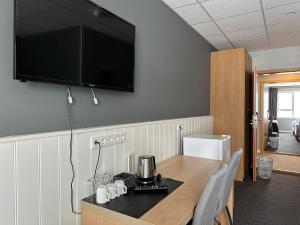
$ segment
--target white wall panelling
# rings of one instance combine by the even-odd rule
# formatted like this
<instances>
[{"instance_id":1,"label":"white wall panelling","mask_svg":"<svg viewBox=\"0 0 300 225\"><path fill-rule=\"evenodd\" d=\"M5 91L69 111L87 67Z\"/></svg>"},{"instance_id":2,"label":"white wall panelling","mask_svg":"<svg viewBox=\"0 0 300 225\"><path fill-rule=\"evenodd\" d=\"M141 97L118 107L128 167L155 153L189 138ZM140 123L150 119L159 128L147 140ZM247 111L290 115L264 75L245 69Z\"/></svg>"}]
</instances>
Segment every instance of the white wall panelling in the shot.
<instances>
[{"instance_id":1,"label":"white wall panelling","mask_svg":"<svg viewBox=\"0 0 300 225\"><path fill-rule=\"evenodd\" d=\"M16 163L15 155L16 151L15 150L14 143L10 142L11 143L4 143L0 145L0 151L1 155L0 160L0 176L1 180L0 193L0 212L1 224L15 224L16 219L15 214L16 216L16 196L17 192L16 187L17 175L15 172L15 161Z\"/></svg>"},{"instance_id":2,"label":"white wall panelling","mask_svg":"<svg viewBox=\"0 0 300 225\"><path fill-rule=\"evenodd\" d=\"M70 201L70 192L71 170L69 159L69 149L70 131L65 131L13 137L5 137L0 139L0 173L1 179L0 200L0 212L1 224L10 225L81 225L81 215L75 215L71 212ZM74 201L77 211L80 211L80 199L91 195L91 190L88 180L93 174L98 154L97 150L90 150L90 139L96 136L107 135L125 132L127 137L125 143L104 148L102 166L99 171L110 171L116 174L122 171L127 171L127 158L131 153L135 153L136 161L140 154L152 154L156 156L157 162L164 160L177 154L179 146L178 132L177 128L178 124L183 124L183 135L198 134L212 134L212 117L206 117L197 117L142 123L78 130L74 130L73 153L73 161L75 166Z\"/></svg>"}]
</instances>

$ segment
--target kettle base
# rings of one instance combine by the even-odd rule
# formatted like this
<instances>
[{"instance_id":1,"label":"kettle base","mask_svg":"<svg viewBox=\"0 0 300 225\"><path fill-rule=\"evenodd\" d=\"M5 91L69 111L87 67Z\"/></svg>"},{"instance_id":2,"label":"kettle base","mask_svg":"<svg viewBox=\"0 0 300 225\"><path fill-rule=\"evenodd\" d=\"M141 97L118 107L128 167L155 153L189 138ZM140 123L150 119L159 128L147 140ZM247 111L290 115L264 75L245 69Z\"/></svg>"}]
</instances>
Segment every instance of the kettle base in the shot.
<instances>
[{"instance_id":1,"label":"kettle base","mask_svg":"<svg viewBox=\"0 0 300 225\"><path fill-rule=\"evenodd\" d=\"M155 182L155 178L148 179L144 179L138 178L137 180L137 184L142 185L148 185L156 183Z\"/></svg>"}]
</instances>

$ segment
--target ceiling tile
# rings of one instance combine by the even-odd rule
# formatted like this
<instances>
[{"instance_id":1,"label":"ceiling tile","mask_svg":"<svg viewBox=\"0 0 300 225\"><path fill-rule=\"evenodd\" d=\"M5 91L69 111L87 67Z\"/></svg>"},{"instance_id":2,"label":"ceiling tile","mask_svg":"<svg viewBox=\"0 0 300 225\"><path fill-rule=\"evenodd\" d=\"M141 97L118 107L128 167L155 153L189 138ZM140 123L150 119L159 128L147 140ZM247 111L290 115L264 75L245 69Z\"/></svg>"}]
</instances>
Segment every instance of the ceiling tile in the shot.
<instances>
[{"instance_id":1,"label":"ceiling tile","mask_svg":"<svg viewBox=\"0 0 300 225\"><path fill-rule=\"evenodd\" d=\"M244 47L251 51L265 49L269 47L273 48L282 47L286 47L300 45L300 0L162 0L168 5L199 33L215 47L220 50L232 48L231 43L236 47ZM263 3L270 43L270 47L268 44L267 35L264 26L263 16L261 10L260 1L264 2ZM286 15L286 13L296 11L296 14ZM214 19L217 25L211 20ZM224 31L227 37L223 36ZM205 12L207 11L209 15ZM217 27L219 26L221 30Z\"/></svg>"},{"instance_id":2,"label":"ceiling tile","mask_svg":"<svg viewBox=\"0 0 300 225\"><path fill-rule=\"evenodd\" d=\"M278 36L274 36L270 37L270 41L273 41L282 40L283 42L288 41L288 42L295 41L299 42L300 40L300 35L296 34L291 34L287 33L284 35Z\"/></svg>"},{"instance_id":3,"label":"ceiling tile","mask_svg":"<svg viewBox=\"0 0 300 225\"><path fill-rule=\"evenodd\" d=\"M283 5L290 4L290 3L299 2L299 0L263 0L263 3L264 9L276 7Z\"/></svg>"},{"instance_id":4,"label":"ceiling tile","mask_svg":"<svg viewBox=\"0 0 300 225\"><path fill-rule=\"evenodd\" d=\"M197 3L196 0L163 0L163 2L165 2L169 7L173 8L180 7L192 4Z\"/></svg>"},{"instance_id":5,"label":"ceiling tile","mask_svg":"<svg viewBox=\"0 0 300 225\"><path fill-rule=\"evenodd\" d=\"M290 34L286 33L285 35L281 36L276 36L270 37L270 42L271 48L280 48L296 46L300 46L300 35L298 34Z\"/></svg>"},{"instance_id":6,"label":"ceiling tile","mask_svg":"<svg viewBox=\"0 0 300 225\"><path fill-rule=\"evenodd\" d=\"M278 36L282 36L282 37L287 34L296 34L300 35L300 21L293 21L295 22L284 23L273 25L268 26L268 30L270 37Z\"/></svg>"},{"instance_id":7,"label":"ceiling tile","mask_svg":"<svg viewBox=\"0 0 300 225\"><path fill-rule=\"evenodd\" d=\"M215 45L214 47L218 50L227 50L232 49L234 48L230 45L232 44L227 43L225 44Z\"/></svg>"},{"instance_id":8,"label":"ceiling tile","mask_svg":"<svg viewBox=\"0 0 300 225\"><path fill-rule=\"evenodd\" d=\"M218 49L219 48L222 46L224 49L227 45L227 49L230 48L232 48L231 44L228 41L223 35L214 35L212 36L208 36L204 37L205 39L211 43L214 47Z\"/></svg>"},{"instance_id":9,"label":"ceiling tile","mask_svg":"<svg viewBox=\"0 0 300 225\"><path fill-rule=\"evenodd\" d=\"M194 24L206 22L212 21L211 20L204 10L203 10L199 4L193 4L195 5L191 5L175 9L175 12L179 14L187 23L192 24Z\"/></svg>"},{"instance_id":10,"label":"ceiling tile","mask_svg":"<svg viewBox=\"0 0 300 225\"><path fill-rule=\"evenodd\" d=\"M257 28L246 30L229 33L226 33L227 37L234 43L235 42L244 41L260 39L264 39L266 38L266 34L265 27L261 27Z\"/></svg>"},{"instance_id":11,"label":"ceiling tile","mask_svg":"<svg viewBox=\"0 0 300 225\"><path fill-rule=\"evenodd\" d=\"M268 43L267 38L261 38L263 39L248 40L236 41L232 43L238 48L245 48L249 51L252 51L266 49L268 48Z\"/></svg>"},{"instance_id":12,"label":"ceiling tile","mask_svg":"<svg viewBox=\"0 0 300 225\"><path fill-rule=\"evenodd\" d=\"M235 16L251 12L260 10L260 5L259 0L210 0L201 3L204 7L209 13L214 20L216 20L233 16Z\"/></svg>"},{"instance_id":13,"label":"ceiling tile","mask_svg":"<svg viewBox=\"0 0 300 225\"><path fill-rule=\"evenodd\" d=\"M227 33L233 32L241 30L251 29L264 26L264 24L262 14L261 12L252 12L254 13L250 13L242 15L216 21L217 23L224 32Z\"/></svg>"},{"instance_id":14,"label":"ceiling tile","mask_svg":"<svg viewBox=\"0 0 300 225\"><path fill-rule=\"evenodd\" d=\"M294 42L288 43L290 42L272 42L270 45L270 49L281 48L293 47L297 47L300 46L300 41L298 42L292 41Z\"/></svg>"},{"instance_id":15,"label":"ceiling tile","mask_svg":"<svg viewBox=\"0 0 300 225\"><path fill-rule=\"evenodd\" d=\"M193 25L193 28L197 31L203 36L219 35L223 34L221 32L215 24L214 22L206 22L208 23L203 23L195 25Z\"/></svg>"},{"instance_id":16,"label":"ceiling tile","mask_svg":"<svg viewBox=\"0 0 300 225\"><path fill-rule=\"evenodd\" d=\"M300 18L300 2L295 3L279 7L269 9L265 10L265 16L267 25L275 24L280 23L288 22L298 20L299 22ZM293 14L288 15L286 14L290 12L293 12Z\"/></svg>"},{"instance_id":17,"label":"ceiling tile","mask_svg":"<svg viewBox=\"0 0 300 225\"><path fill-rule=\"evenodd\" d=\"M298 28L298 31L293 33L291 31L290 33L286 32L283 33L279 35L280 34L270 36L270 43L272 48L277 47L284 47L300 45L300 31Z\"/></svg>"}]
</instances>

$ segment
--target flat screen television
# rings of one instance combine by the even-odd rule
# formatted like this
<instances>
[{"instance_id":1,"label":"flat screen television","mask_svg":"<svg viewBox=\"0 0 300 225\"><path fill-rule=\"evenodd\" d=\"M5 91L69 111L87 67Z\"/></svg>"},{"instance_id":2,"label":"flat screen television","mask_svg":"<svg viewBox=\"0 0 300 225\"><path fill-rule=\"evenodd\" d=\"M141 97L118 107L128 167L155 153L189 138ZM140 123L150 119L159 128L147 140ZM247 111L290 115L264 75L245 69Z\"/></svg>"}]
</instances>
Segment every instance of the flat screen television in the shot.
<instances>
[{"instance_id":1,"label":"flat screen television","mask_svg":"<svg viewBox=\"0 0 300 225\"><path fill-rule=\"evenodd\" d=\"M133 92L134 88L135 35L135 26L88 0L15 0L15 64L14 79L22 81L38 81L70 85L74 85L119 90Z\"/></svg>"}]
</instances>

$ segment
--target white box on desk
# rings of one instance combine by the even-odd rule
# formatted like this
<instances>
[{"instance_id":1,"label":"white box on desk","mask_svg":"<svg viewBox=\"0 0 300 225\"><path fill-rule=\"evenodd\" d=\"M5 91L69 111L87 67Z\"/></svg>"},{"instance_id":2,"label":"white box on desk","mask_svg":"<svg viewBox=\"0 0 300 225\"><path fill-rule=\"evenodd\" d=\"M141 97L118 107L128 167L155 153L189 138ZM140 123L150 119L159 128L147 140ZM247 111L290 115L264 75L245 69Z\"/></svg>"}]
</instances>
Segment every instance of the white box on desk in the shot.
<instances>
[{"instance_id":1,"label":"white box on desk","mask_svg":"<svg viewBox=\"0 0 300 225\"><path fill-rule=\"evenodd\" d=\"M230 136L228 135L193 135L191 136L187 136L183 138L183 149L184 155L191 156L199 157L203 158L219 160L223 160L227 162L230 160Z\"/></svg>"}]
</instances>

